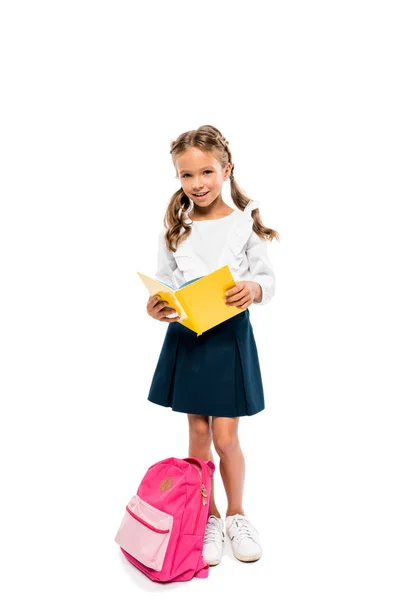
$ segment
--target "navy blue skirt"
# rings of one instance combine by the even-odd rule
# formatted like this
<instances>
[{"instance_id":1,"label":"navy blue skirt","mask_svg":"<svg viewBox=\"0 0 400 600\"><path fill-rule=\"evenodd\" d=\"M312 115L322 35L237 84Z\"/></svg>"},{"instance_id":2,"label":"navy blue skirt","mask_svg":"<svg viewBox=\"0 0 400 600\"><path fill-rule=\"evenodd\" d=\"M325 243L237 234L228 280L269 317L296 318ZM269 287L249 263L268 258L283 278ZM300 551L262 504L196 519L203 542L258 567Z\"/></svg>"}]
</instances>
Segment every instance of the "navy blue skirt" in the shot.
<instances>
[{"instance_id":1,"label":"navy blue skirt","mask_svg":"<svg viewBox=\"0 0 400 600\"><path fill-rule=\"evenodd\" d=\"M169 323L148 396L149 401L170 408L174 411L210 416L238 417L256 414L265 408L262 380L257 350L248 309L210 329L199 336L178 322Z\"/></svg>"}]
</instances>

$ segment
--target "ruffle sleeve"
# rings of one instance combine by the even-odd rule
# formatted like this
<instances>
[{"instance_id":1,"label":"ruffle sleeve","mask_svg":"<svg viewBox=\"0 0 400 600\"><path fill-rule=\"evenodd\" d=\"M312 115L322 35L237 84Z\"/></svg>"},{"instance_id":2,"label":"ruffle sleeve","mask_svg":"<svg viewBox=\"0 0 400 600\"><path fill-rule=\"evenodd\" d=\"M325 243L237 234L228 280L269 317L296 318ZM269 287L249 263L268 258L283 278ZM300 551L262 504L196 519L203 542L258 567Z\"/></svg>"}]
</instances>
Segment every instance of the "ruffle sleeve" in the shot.
<instances>
[{"instance_id":1,"label":"ruffle sleeve","mask_svg":"<svg viewBox=\"0 0 400 600\"><path fill-rule=\"evenodd\" d=\"M185 281L179 271L177 264L172 252L167 247L165 240L165 229L161 229L163 230L159 233L158 242L157 267L155 277L157 280L170 286L176 289Z\"/></svg>"},{"instance_id":2,"label":"ruffle sleeve","mask_svg":"<svg viewBox=\"0 0 400 600\"><path fill-rule=\"evenodd\" d=\"M263 305L269 302L275 293L276 278L267 252L267 240L261 238L254 232L253 227L254 221L252 215L252 211L260 207L259 201L251 200L243 211L239 213L239 223L233 229L228 239L226 253L224 258L231 265L235 272L239 272L243 261L247 258L251 280L260 284L262 291L262 298L260 302L255 302L256 305Z\"/></svg>"},{"instance_id":3,"label":"ruffle sleeve","mask_svg":"<svg viewBox=\"0 0 400 600\"><path fill-rule=\"evenodd\" d=\"M223 254L223 263L228 263L235 272L239 272L242 263L246 255L246 245L252 231L253 225L252 211L260 206L259 202L254 200L249 202L243 211L237 211L237 217L238 221L232 229L228 237L225 250Z\"/></svg>"},{"instance_id":4,"label":"ruffle sleeve","mask_svg":"<svg viewBox=\"0 0 400 600\"><path fill-rule=\"evenodd\" d=\"M257 305L262 305L266 304L271 300L275 293L276 283L276 278L270 261L268 256L267 247L268 241L259 237L254 231L252 231L246 246L246 254L248 261L251 280L257 282L261 286L262 294L262 298L260 302L253 302Z\"/></svg>"}]
</instances>

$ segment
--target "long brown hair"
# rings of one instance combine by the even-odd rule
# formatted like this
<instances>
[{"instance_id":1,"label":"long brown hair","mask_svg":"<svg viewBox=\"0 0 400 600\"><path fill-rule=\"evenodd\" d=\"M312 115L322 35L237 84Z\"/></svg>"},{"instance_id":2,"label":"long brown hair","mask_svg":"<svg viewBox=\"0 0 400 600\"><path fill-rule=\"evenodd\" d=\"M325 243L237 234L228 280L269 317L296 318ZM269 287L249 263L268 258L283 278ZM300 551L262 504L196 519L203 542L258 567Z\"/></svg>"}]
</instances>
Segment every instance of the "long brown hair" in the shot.
<instances>
[{"instance_id":1,"label":"long brown hair","mask_svg":"<svg viewBox=\"0 0 400 600\"><path fill-rule=\"evenodd\" d=\"M204 125L195 130L191 130L183 133L174 141L170 145L170 151L174 165L177 157L193 147L197 148L205 152L212 151L224 170L229 162L232 166L230 177L231 198L238 209L243 210L251 200L239 187L233 174L234 166L230 149L227 141L218 129L210 125ZM170 251L175 252L179 244L191 234L191 222L187 218L187 213L191 203L182 187L170 197L164 220L164 225L167 230L165 234L166 245ZM259 237L270 241L275 238L279 242L279 236L278 232L263 225L258 208L252 211L253 229Z\"/></svg>"}]
</instances>

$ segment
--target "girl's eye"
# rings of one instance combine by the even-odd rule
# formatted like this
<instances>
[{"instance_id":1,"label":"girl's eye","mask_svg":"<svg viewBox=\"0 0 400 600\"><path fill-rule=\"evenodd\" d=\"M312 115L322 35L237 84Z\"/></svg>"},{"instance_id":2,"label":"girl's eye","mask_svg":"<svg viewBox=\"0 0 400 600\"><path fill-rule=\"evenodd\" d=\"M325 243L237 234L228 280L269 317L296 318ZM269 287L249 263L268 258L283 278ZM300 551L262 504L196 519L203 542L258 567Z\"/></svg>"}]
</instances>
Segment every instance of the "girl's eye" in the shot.
<instances>
[{"instance_id":1,"label":"girl's eye","mask_svg":"<svg viewBox=\"0 0 400 600\"><path fill-rule=\"evenodd\" d=\"M192 176L189 174L182 174L181 177L184 178ZM210 170L205 170L204 173L212 173L212 171Z\"/></svg>"}]
</instances>

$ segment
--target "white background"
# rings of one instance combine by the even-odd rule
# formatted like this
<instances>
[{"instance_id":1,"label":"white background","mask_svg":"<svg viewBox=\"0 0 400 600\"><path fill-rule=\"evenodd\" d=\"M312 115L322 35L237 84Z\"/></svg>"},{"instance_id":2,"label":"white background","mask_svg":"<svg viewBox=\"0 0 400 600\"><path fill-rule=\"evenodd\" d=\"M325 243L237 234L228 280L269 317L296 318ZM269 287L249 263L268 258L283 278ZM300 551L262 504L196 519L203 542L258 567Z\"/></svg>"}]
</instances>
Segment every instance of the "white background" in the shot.
<instances>
[{"instance_id":1,"label":"white background","mask_svg":"<svg viewBox=\"0 0 400 600\"><path fill-rule=\"evenodd\" d=\"M399 341L398 246L399 162L399 25L394 2L288 2L178 1L142 3L123 1L17 2L3 1L0 12L1 87L1 230L1 584L3 598L136 598L172 596L290 599L399 598ZM223 560L205 580L162 586L151 582L126 562L113 539L128 502L150 464L169 456L187 457L187 417L147 402L147 393L167 326L146 315L147 293L135 272L155 273L156 242L168 201L177 186L168 144L182 132L206 124L217 126L231 143L237 181L250 197L261 201L262 222L280 232L281 240L268 246L277 281L276 295L268 306L250 308L263 374L267 409L258 415L241 419L239 431L247 466L244 507L262 535L264 556L249 566L234 559L228 542ZM217 502L224 514L226 503L217 465ZM222 193L230 204L228 182Z\"/></svg>"}]
</instances>

